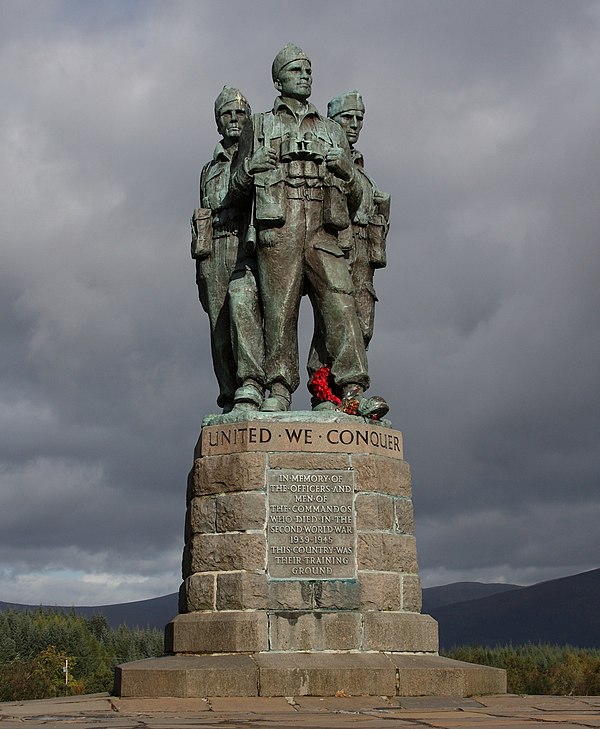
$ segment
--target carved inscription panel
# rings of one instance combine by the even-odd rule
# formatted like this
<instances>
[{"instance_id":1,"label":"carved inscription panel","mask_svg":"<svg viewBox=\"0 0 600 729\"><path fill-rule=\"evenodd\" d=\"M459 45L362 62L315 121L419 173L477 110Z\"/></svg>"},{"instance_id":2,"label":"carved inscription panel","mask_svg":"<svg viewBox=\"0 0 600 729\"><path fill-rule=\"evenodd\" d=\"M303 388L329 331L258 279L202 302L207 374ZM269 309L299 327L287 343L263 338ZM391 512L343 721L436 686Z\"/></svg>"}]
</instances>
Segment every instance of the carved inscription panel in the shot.
<instances>
[{"instance_id":1,"label":"carved inscription panel","mask_svg":"<svg viewBox=\"0 0 600 729\"><path fill-rule=\"evenodd\" d=\"M268 554L268 573L271 578L306 579L333 579L352 578L356 576L356 540L354 494L354 472L350 470L326 470L268 469L267 474L268 512L267 536Z\"/></svg>"},{"instance_id":2,"label":"carved inscription panel","mask_svg":"<svg viewBox=\"0 0 600 729\"><path fill-rule=\"evenodd\" d=\"M366 424L362 418L355 417L355 423L342 422L320 423L299 423L261 420L243 421L203 427L200 442L195 457L227 454L231 453L260 451L281 452L368 453L403 460L402 432L378 425ZM287 416L289 413L268 414Z\"/></svg>"}]
</instances>

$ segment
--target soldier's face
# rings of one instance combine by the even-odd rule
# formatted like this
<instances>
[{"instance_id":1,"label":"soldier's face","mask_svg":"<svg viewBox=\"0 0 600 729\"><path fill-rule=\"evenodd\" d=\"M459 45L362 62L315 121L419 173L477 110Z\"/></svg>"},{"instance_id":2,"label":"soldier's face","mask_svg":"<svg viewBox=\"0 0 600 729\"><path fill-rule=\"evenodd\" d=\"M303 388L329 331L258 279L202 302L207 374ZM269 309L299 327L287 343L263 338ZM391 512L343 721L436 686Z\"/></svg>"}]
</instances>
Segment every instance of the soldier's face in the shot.
<instances>
[{"instance_id":1,"label":"soldier's face","mask_svg":"<svg viewBox=\"0 0 600 729\"><path fill-rule=\"evenodd\" d=\"M232 101L220 109L217 121L218 131L226 141L237 141L241 133L242 129L248 118L246 105L238 101Z\"/></svg>"},{"instance_id":2,"label":"soldier's face","mask_svg":"<svg viewBox=\"0 0 600 729\"><path fill-rule=\"evenodd\" d=\"M275 86L280 92L282 96L297 99L303 101L310 96L312 88L312 74L310 61L302 59L294 61L285 66L279 74L279 78L275 82Z\"/></svg>"},{"instance_id":3,"label":"soldier's face","mask_svg":"<svg viewBox=\"0 0 600 729\"><path fill-rule=\"evenodd\" d=\"M335 121L339 123L345 133L351 147L357 142L363 126L364 115L362 111L358 110L348 110L350 111L345 111L335 117Z\"/></svg>"}]
</instances>

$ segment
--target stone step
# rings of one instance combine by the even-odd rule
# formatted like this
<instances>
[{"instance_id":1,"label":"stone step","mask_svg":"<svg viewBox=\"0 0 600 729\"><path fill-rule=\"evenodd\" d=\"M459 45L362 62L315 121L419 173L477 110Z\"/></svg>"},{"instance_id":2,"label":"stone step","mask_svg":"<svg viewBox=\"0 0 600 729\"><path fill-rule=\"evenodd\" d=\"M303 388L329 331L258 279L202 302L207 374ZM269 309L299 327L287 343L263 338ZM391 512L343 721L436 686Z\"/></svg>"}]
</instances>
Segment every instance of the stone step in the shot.
<instances>
[{"instance_id":1,"label":"stone step","mask_svg":"<svg viewBox=\"0 0 600 729\"><path fill-rule=\"evenodd\" d=\"M117 667L114 694L123 697L164 697L199 698L211 696L369 696L449 696L462 697L506 692L506 674L504 670L462 662L438 656L385 653L311 653L270 652L253 654L191 655L166 656L127 663Z\"/></svg>"}]
</instances>

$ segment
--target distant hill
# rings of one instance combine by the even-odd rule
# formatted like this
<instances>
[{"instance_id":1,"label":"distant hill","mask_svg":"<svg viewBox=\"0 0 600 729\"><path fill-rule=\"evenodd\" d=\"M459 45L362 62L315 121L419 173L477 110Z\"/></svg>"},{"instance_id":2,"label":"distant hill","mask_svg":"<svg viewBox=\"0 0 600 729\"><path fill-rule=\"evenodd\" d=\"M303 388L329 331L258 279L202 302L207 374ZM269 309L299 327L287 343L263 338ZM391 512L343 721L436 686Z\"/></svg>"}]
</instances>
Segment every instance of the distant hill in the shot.
<instances>
[{"instance_id":1,"label":"distant hill","mask_svg":"<svg viewBox=\"0 0 600 729\"><path fill-rule=\"evenodd\" d=\"M477 599L495 594L512 590L521 589L521 586L511 584L499 583L459 582L446 585L427 588L423 588L423 607L422 612L429 614L430 611L442 606Z\"/></svg>"},{"instance_id":2,"label":"distant hill","mask_svg":"<svg viewBox=\"0 0 600 729\"><path fill-rule=\"evenodd\" d=\"M0 610L13 609L23 611L40 609L54 611L73 611L77 614L87 618L96 615L103 615L111 627L115 628L122 624L126 624L130 627L151 628L157 628L161 630L178 612L178 594L174 593L166 596L134 602L119 604L88 607L89 606L35 606L0 602Z\"/></svg>"},{"instance_id":3,"label":"distant hill","mask_svg":"<svg viewBox=\"0 0 600 729\"><path fill-rule=\"evenodd\" d=\"M585 573L540 583L529 587L513 585L464 582L423 589L423 612L432 615L439 623L441 648L462 644L500 645L510 643L542 642L563 645L600 648L600 568ZM102 613L113 628L123 624L133 627L162 629L178 613L178 598L176 593L162 597L129 603L91 607L51 606L31 606L0 602L0 609L34 610L39 609L72 611L86 617Z\"/></svg>"},{"instance_id":4,"label":"distant hill","mask_svg":"<svg viewBox=\"0 0 600 729\"><path fill-rule=\"evenodd\" d=\"M531 586L498 593L477 599L432 608L429 612L439 622L441 647L446 648L462 644L500 645L510 643L542 642L583 647L600 647L600 568L576 575L544 582Z\"/></svg>"}]
</instances>

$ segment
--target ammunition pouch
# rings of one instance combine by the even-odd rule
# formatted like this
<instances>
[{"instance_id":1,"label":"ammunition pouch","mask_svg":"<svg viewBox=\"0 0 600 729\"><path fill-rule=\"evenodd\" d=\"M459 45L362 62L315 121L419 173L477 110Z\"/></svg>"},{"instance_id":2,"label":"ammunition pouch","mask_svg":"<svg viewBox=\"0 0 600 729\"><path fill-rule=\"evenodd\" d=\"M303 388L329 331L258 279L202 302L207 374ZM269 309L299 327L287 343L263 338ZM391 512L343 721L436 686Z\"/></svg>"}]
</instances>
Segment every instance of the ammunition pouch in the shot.
<instances>
[{"instance_id":1,"label":"ammunition pouch","mask_svg":"<svg viewBox=\"0 0 600 729\"><path fill-rule=\"evenodd\" d=\"M255 190L255 219L261 224L269 226L278 225L283 225L286 217L285 194L285 183L279 182L275 184L267 186L262 186L256 185Z\"/></svg>"},{"instance_id":2,"label":"ammunition pouch","mask_svg":"<svg viewBox=\"0 0 600 729\"><path fill-rule=\"evenodd\" d=\"M264 226L282 226L285 222L286 214L284 172L283 166L281 165L274 170L254 175L255 195L255 220Z\"/></svg>"},{"instance_id":3,"label":"ammunition pouch","mask_svg":"<svg viewBox=\"0 0 600 729\"><path fill-rule=\"evenodd\" d=\"M386 245L387 223L383 215L377 214L370 218L367 228L367 238L369 262L373 268L382 268L386 266Z\"/></svg>"},{"instance_id":4,"label":"ammunition pouch","mask_svg":"<svg viewBox=\"0 0 600 729\"><path fill-rule=\"evenodd\" d=\"M212 251L213 236L212 223L212 211L207 208L196 208L191 219L192 240L191 243L191 258L198 260L208 257Z\"/></svg>"},{"instance_id":5,"label":"ammunition pouch","mask_svg":"<svg viewBox=\"0 0 600 729\"><path fill-rule=\"evenodd\" d=\"M323 213L323 227L327 230L335 232L342 231L349 227L350 221L345 193L335 185L330 185L324 188Z\"/></svg>"}]
</instances>

